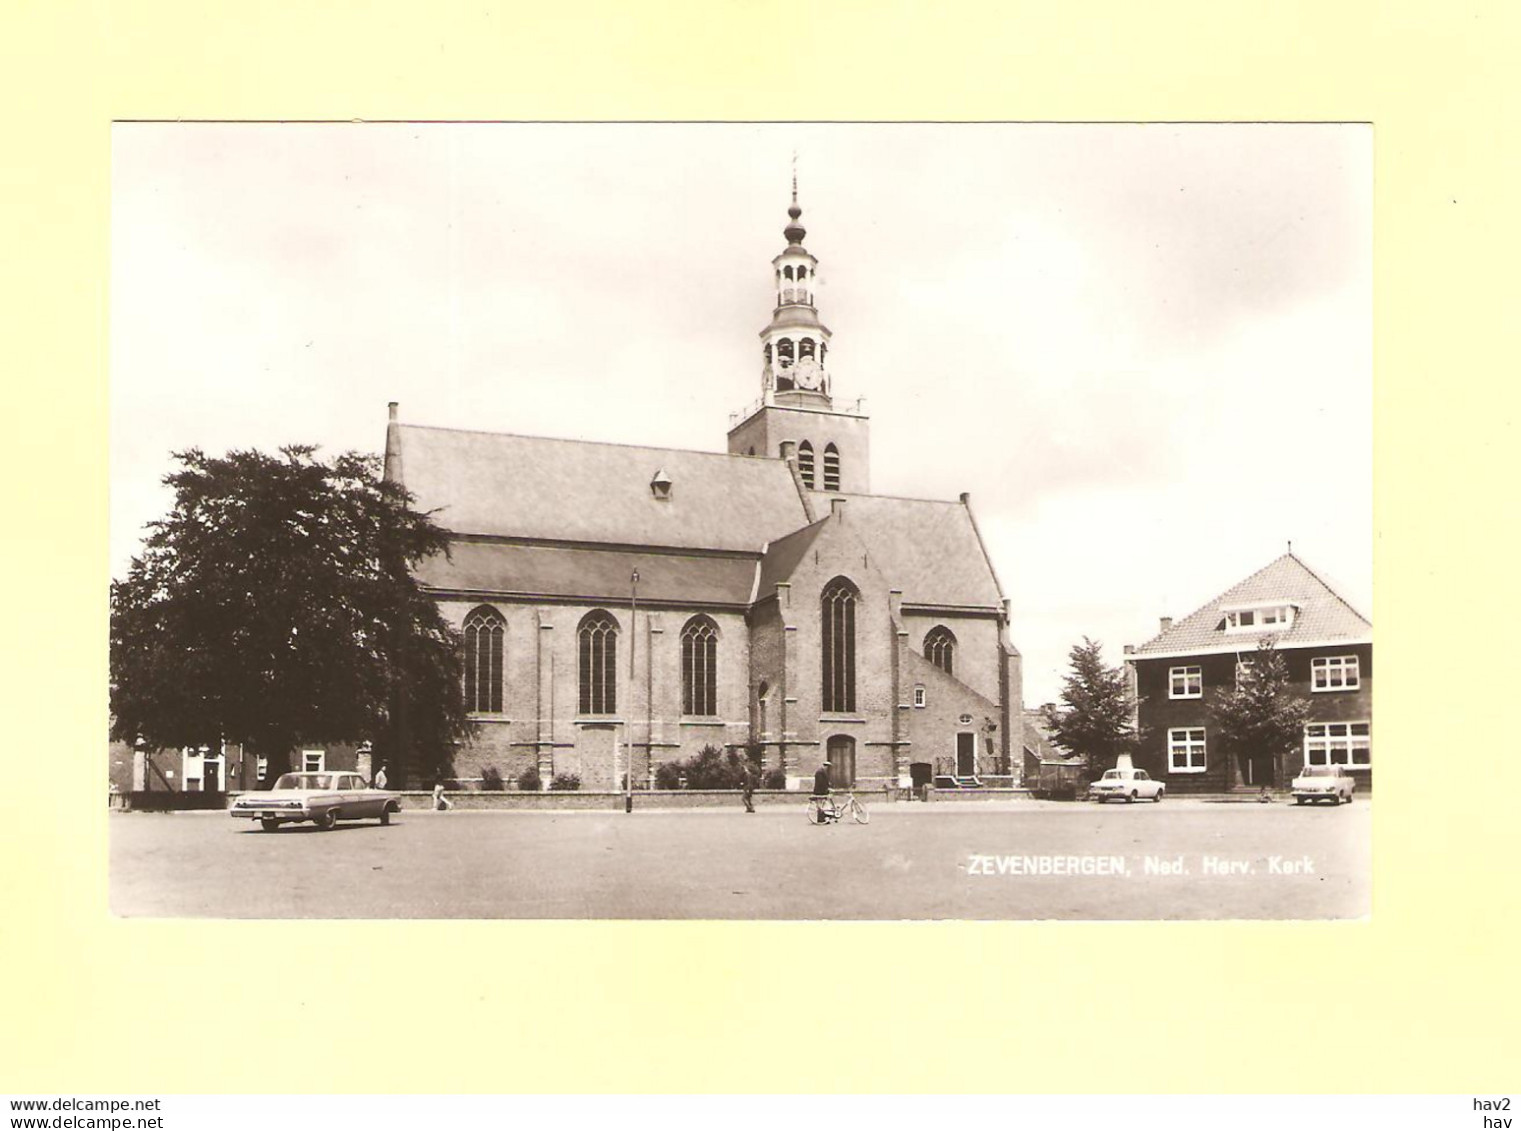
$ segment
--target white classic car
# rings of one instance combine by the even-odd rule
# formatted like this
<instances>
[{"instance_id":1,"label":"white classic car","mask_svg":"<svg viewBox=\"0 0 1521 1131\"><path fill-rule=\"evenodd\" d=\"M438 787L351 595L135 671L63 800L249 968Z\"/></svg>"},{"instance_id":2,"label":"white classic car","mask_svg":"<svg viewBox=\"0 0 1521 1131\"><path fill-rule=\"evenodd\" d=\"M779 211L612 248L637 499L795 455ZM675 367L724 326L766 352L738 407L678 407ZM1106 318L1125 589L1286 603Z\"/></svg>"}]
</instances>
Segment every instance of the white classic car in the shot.
<instances>
[{"instance_id":1,"label":"white classic car","mask_svg":"<svg viewBox=\"0 0 1521 1131\"><path fill-rule=\"evenodd\" d=\"M396 793L369 787L361 774L350 772L300 772L281 775L270 790L247 793L239 797L229 809L230 817L259 820L264 831L275 831L281 824L311 821L323 830L333 829L338 821L378 818L381 825L389 824L391 815L399 811L399 801Z\"/></svg>"},{"instance_id":2,"label":"white classic car","mask_svg":"<svg viewBox=\"0 0 1521 1131\"><path fill-rule=\"evenodd\" d=\"M1115 798L1122 798L1129 803L1145 797L1155 802L1160 802L1165 792L1164 784L1149 777L1144 769L1116 768L1105 771L1101 778L1089 785L1089 797L1100 802Z\"/></svg>"},{"instance_id":3,"label":"white classic car","mask_svg":"<svg viewBox=\"0 0 1521 1131\"><path fill-rule=\"evenodd\" d=\"M1356 787L1356 781L1343 767L1332 765L1307 765L1302 768L1300 775L1292 781L1291 788L1296 804L1303 804L1310 801L1330 800L1334 805L1339 805L1343 799L1350 804Z\"/></svg>"}]
</instances>

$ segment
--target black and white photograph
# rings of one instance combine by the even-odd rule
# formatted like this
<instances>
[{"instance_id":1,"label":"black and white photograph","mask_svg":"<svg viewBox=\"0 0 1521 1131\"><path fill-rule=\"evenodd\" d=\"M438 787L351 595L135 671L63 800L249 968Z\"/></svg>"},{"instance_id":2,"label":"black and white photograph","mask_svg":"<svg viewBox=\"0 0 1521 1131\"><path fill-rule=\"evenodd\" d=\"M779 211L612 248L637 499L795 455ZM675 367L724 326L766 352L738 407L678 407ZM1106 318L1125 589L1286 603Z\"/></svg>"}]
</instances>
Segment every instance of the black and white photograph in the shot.
<instances>
[{"instance_id":1,"label":"black and white photograph","mask_svg":"<svg viewBox=\"0 0 1521 1131\"><path fill-rule=\"evenodd\" d=\"M1373 915L1373 134L1361 123L126 122L111 127L110 408L109 905L115 917L157 919L914 920L1360 920Z\"/></svg>"}]
</instances>

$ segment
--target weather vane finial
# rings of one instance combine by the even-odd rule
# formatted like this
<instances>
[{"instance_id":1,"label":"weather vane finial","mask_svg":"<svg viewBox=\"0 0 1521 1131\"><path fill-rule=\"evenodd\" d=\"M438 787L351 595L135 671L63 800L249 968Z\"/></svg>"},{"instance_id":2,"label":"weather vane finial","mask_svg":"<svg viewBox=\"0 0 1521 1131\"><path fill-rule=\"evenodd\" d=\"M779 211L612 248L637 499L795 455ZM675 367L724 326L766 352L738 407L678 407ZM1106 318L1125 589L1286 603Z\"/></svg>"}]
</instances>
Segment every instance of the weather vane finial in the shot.
<instances>
[{"instance_id":1,"label":"weather vane finial","mask_svg":"<svg viewBox=\"0 0 1521 1131\"><path fill-rule=\"evenodd\" d=\"M794 148L792 155L792 203L795 207L797 203L798 190L797 185L797 152Z\"/></svg>"}]
</instances>

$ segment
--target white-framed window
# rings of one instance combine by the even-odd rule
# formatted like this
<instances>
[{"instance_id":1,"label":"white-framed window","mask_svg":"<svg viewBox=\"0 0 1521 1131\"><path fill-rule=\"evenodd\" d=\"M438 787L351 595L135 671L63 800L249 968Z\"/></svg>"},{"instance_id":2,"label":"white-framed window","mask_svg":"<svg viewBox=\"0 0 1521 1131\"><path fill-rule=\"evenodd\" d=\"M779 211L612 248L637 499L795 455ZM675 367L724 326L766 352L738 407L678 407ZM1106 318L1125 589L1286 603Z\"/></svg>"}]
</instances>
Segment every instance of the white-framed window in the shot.
<instances>
[{"instance_id":1,"label":"white-framed window","mask_svg":"<svg viewBox=\"0 0 1521 1131\"><path fill-rule=\"evenodd\" d=\"M1312 723L1305 726L1304 753L1306 765L1332 765L1360 768L1371 768L1371 723L1365 722Z\"/></svg>"},{"instance_id":2,"label":"white-framed window","mask_svg":"<svg viewBox=\"0 0 1521 1131\"><path fill-rule=\"evenodd\" d=\"M1292 604L1285 603L1230 610L1226 612L1225 632L1250 632L1255 633L1279 631L1292 626L1295 609Z\"/></svg>"},{"instance_id":3,"label":"white-framed window","mask_svg":"<svg viewBox=\"0 0 1521 1131\"><path fill-rule=\"evenodd\" d=\"M1341 656L1319 657L1312 659L1312 691L1317 692L1349 690L1357 690L1360 686L1360 670L1359 657L1355 654Z\"/></svg>"},{"instance_id":4,"label":"white-framed window","mask_svg":"<svg viewBox=\"0 0 1521 1131\"><path fill-rule=\"evenodd\" d=\"M302 750L302 772L325 772L325 750L319 749L315 750Z\"/></svg>"},{"instance_id":5,"label":"white-framed window","mask_svg":"<svg viewBox=\"0 0 1521 1131\"><path fill-rule=\"evenodd\" d=\"M1168 745L1169 771L1175 773L1200 773L1206 769L1206 740L1205 727L1192 728L1173 728L1168 730Z\"/></svg>"},{"instance_id":6,"label":"white-framed window","mask_svg":"<svg viewBox=\"0 0 1521 1131\"><path fill-rule=\"evenodd\" d=\"M1170 699L1193 699L1202 697L1202 669L1200 665L1172 666L1169 671Z\"/></svg>"},{"instance_id":7,"label":"white-framed window","mask_svg":"<svg viewBox=\"0 0 1521 1131\"><path fill-rule=\"evenodd\" d=\"M916 708L924 708L927 704L927 697L926 688L921 685L915 687L913 691L913 706Z\"/></svg>"},{"instance_id":8,"label":"white-framed window","mask_svg":"<svg viewBox=\"0 0 1521 1131\"><path fill-rule=\"evenodd\" d=\"M257 782L262 783L266 781L268 777L268 757L260 754L256 757L256 778Z\"/></svg>"}]
</instances>

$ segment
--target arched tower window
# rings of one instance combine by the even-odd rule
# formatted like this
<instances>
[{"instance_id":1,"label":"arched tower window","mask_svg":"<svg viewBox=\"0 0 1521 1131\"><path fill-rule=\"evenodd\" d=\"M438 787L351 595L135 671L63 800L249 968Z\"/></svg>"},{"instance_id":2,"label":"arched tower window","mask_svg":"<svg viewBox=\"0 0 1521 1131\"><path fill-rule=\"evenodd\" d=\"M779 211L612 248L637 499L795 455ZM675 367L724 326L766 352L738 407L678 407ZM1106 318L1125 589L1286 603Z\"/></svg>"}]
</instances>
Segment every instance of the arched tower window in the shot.
<instances>
[{"instance_id":1,"label":"arched tower window","mask_svg":"<svg viewBox=\"0 0 1521 1131\"><path fill-rule=\"evenodd\" d=\"M618 627L616 622L607 612L598 610L588 614L578 628L579 690L578 710L581 715L616 714L616 678Z\"/></svg>"},{"instance_id":2,"label":"arched tower window","mask_svg":"<svg viewBox=\"0 0 1521 1131\"><path fill-rule=\"evenodd\" d=\"M823 482L825 491L840 491L840 460L838 451L835 444L831 443L826 446L823 458Z\"/></svg>"},{"instance_id":3,"label":"arched tower window","mask_svg":"<svg viewBox=\"0 0 1521 1131\"><path fill-rule=\"evenodd\" d=\"M936 626L927 633L924 642L924 654L929 661L948 675L954 675L954 654L956 646L956 640L952 632L943 626Z\"/></svg>"},{"instance_id":4,"label":"arched tower window","mask_svg":"<svg viewBox=\"0 0 1521 1131\"><path fill-rule=\"evenodd\" d=\"M799 358L806 358L815 356L815 341L810 337L803 337L799 344Z\"/></svg>"},{"instance_id":5,"label":"arched tower window","mask_svg":"<svg viewBox=\"0 0 1521 1131\"><path fill-rule=\"evenodd\" d=\"M682 711L684 715L705 716L717 716L716 673L716 651L719 629L709 617L698 615L688 621L681 635L682 663Z\"/></svg>"},{"instance_id":6,"label":"arched tower window","mask_svg":"<svg viewBox=\"0 0 1521 1131\"><path fill-rule=\"evenodd\" d=\"M480 606L467 615L464 622L464 694L466 710L473 713L501 713L503 709L503 658L505 622L500 613L488 606Z\"/></svg>"},{"instance_id":7,"label":"arched tower window","mask_svg":"<svg viewBox=\"0 0 1521 1131\"><path fill-rule=\"evenodd\" d=\"M810 489L814 488L815 476L814 451L810 442L805 440L799 444L797 454L799 472L805 486Z\"/></svg>"},{"instance_id":8,"label":"arched tower window","mask_svg":"<svg viewBox=\"0 0 1521 1131\"><path fill-rule=\"evenodd\" d=\"M855 612L859 594L855 586L845 578L837 578L824 589L821 601L822 625L822 709L826 712L852 712L856 709L855 676Z\"/></svg>"},{"instance_id":9,"label":"arched tower window","mask_svg":"<svg viewBox=\"0 0 1521 1131\"><path fill-rule=\"evenodd\" d=\"M787 281L792 281L794 278L793 268L789 265L784 267L783 271L784 277Z\"/></svg>"},{"instance_id":10,"label":"arched tower window","mask_svg":"<svg viewBox=\"0 0 1521 1131\"><path fill-rule=\"evenodd\" d=\"M777 341L777 353L779 362L782 368L790 367L794 359L794 348L792 340L784 338Z\"/></svg>"}]
</instances>

